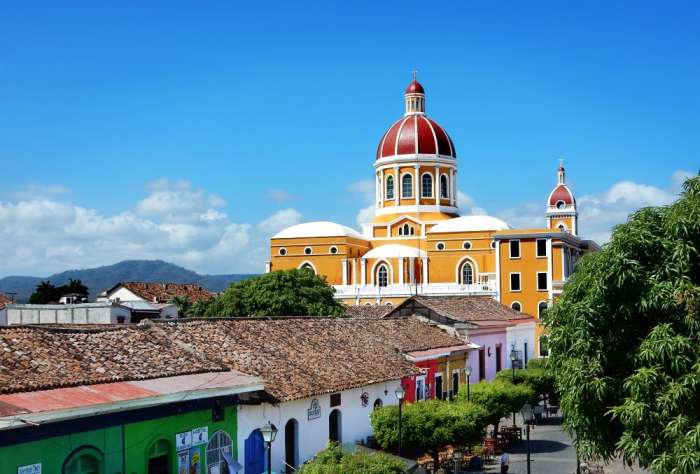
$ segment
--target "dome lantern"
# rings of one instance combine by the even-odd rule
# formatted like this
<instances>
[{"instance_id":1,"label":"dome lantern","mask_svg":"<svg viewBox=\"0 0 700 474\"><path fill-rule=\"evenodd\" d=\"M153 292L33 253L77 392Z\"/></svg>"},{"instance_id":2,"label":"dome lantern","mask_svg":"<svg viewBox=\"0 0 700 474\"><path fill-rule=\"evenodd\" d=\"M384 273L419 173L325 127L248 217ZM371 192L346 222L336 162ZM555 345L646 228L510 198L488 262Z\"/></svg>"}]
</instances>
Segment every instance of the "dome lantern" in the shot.
<instances>
[{"instance_id":1,"label":"dome lantern","mask_svg":"<svg viewBox=\"0 0 700 474\"><path fill-rule=\"evenodd\" d=\"M405 115L420 114L425 114L425 92L423 87L416 79L416 72L414 69L412 82L408 86L405 92Z\"/></svg>"}]
</instances>

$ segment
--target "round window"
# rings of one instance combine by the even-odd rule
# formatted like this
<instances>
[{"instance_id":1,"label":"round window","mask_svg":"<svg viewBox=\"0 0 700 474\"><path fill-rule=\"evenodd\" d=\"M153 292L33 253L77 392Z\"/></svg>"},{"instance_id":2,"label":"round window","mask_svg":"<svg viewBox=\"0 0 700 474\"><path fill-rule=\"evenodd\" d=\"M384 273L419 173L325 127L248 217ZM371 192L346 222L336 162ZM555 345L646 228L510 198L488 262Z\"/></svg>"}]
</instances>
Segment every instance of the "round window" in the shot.
<instances>
[{"instance_id":1,"label":"round window","mask_svg":"<svg viewBox=\"0 0 700 474\"><path fill-rule=\"evenodd\" d=\"M287 252L286 248L280 248L279 251L279 255L284 256L288 253Z\"/></svg>"},{"instance_id":2,"label":"round window","mask_svg":"<svg viewBox=\"0 0 700 474\"><path fill-rule=\"evenodd\" d=\"M463 242L463 249L468 250L472 248L472 246L471 242L467 241Z\"/></svg>"},{"instance_id":3,"label":"round window","mask_svg":"<svg viewBox=\"0 0 700 474\"><path fill-rule=\"evenodd\" d=\"M331 254L337 254L338 250L337 247L333 246L331 246L329 250Z\"/></svg>"},{"instance_id":4,"label":"round window","mask_svg":"<svg viewBox=\"0 0 700 474\"><path fill-rule=\"evenodd\" d=\"M304 252L306 255L310 255L312 252L312 248L310 247L306 247L304 250Z\"/></svg>"},{"instance_id":5,"label":"round window","mask_svg":"<svg viewBox=\"0 0 700 474\"><path fill-rule=\"evenodd\" d=\"M564 209L564 208L566 205L564 201L557 201L556 206L559 209Z\"/></svg>"},{"instance_id":6,"label":"round window","mask_svg":"<svg viewBox=\"0 0 700 474\"><path fill-rule=\"evenodd\" d=\"M511 308L516 311L520 312L521 311L521 307L520 303L516 301L511 304Z\"/></svg>"},{"instance_id":7,"label":"round window","mask_svg":"<svg viewBox=\"0 0 700 474\"><path fill-rule=\"evenodd\" d=\"M495 249L496 247L496 241L492 241L490 245L492 249Z\"/></svg>"},{"instance_id":8,"label":"round window","mask_svg":"<svg viewBox=\"0 0 700 474\"><path fill-rule=\"evenodd\" d=\"M442 242L438 242L436 245L436 249L440 251L444 250L445 248L445 244Z\"/></svg>"}]
</instances>

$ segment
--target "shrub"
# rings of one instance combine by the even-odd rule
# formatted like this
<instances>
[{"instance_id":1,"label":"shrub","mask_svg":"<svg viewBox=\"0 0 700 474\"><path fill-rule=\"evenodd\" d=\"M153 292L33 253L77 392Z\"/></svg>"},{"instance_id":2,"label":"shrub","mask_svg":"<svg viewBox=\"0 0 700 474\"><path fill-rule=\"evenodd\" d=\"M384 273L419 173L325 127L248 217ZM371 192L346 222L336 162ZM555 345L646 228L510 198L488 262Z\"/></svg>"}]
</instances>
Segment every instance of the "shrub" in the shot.
<instances>
[{"instance_id":1,"label":"shrub","mask_svg":"<svg viewBox=\"0 0 700 474\"><path fill-rule=\"evenodd\" d=\"M495 380L505 383L513 383L513 378L516 385L525 384L532 389L534 393L531 402L537 402L537 395L545 395L554 393L554 378L548 370L542 369L529 368L527 369L505 370L498 373ZM513 371L515 375L513 377Z\"/></svg>"},{"instance_id":2,"label":"shrub","mask_svg":"<svg viewBox=\"0 0 700 474\"><path fill-rule=\"evenodd\" d=\"M494 432L498 431L498 426L502 418L510 413L519 411L526 402L530 401L534 398L535 393L529 386L522 384L505 383L501 381L498 380L490 382L481 382L472 386L470 393L470 400L480 406L485 410L487 417L487 422L495 427ZM460 391L458 395L458 399L460 403L466 403L466 392Z\"/></svg>"},{"instance_id":3,"label":"shrub","mask_svg":"<svg viewBox=\"0 0 700 474\"><path fill-rule=\"evenodd\" d=\"M301 467L298 474L401 474L405 472L406 466L399 460L384 453L372 453L361 450L356 451L352 453L345 453L337 443L331 443L327 449L319 453L315 459Z\"/></svg>"}]
</instances>

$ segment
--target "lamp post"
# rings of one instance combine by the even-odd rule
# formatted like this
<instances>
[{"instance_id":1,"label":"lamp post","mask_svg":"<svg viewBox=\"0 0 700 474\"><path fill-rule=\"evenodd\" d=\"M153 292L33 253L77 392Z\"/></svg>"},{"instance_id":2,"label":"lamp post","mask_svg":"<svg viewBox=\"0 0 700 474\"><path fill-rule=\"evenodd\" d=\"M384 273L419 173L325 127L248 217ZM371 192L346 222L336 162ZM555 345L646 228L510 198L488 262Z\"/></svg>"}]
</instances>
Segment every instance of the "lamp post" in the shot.
<instances>
[{"instance_id":1,"label":"lamp post","mask_svg":"<svg viewBox=\"0 0 700 474\"><path fill-rule=\"evenodd\" d=\"M470 401L470 377L472 373L472 369L471 365L467 365L464 370L465 370L466 379L467 385L467 401Z\"/></svg>"},{"instance_id":2,"label":"lamp post","mask_svg":"<svg viewBox=\"0 0 700 474\"><path fill-rule=\"evenodd\" d=\"M401 457L402 433L402 401L405 395L405 391L401 384L395 389L395 395L399 403L399 412L398 435L398 456Z\"/></svg>"},{"instance_id":3,"label":"lamp post","mask_svg":"<svg viewBox=\"0 0 700 474\"><path fill-rule=\"evenodd\" d=\"M526 428L527 450L527 474L531 474L530 457L530 425L534 417L534 413L532 405L526 403L521 410L521 414L523 418Z\"/></svg>"},{"instance_id":4,"label":"lamp post","mask_svg":"<svg viewBox=\"0 0 700 474\"><path fill-rule=\"evenodd\" d=\"M515 349L515 345L513 343L513 347L510 353L510 357L512 372L512 383L515 384L515 364L514 364L517 359L517 353ZM514 411L512 415L513 417L513 427L516 427L515 413Z\"/></svg>"},{"instance_id":5,"label":"lamp post","mask_svg":"<svg viewBox=\"0 0 700 474\"><path fill-rule=\"evenodd\" d=\"M278 429L268 421L260 430L267 447L267 474L271 474L271 444L275 439Z\"/></svg>"}]
</instances>

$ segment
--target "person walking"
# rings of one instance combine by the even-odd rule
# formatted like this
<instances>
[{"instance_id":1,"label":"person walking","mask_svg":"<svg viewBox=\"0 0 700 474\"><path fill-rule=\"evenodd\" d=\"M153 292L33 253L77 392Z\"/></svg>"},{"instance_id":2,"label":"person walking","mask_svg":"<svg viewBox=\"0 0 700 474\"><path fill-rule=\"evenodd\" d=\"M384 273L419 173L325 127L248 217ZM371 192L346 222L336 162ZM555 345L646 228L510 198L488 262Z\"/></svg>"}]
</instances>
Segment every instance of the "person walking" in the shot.
<instances>
[{"instance_id":1,"label":"person walking","mask_svg":"<svg viewBox=\"0 0 700 474\"><path fill-rule=\"evenodd\" d=\"M505 474L508 473L509 467L509 456L504 450L500 456L500 460L501 474Z\"/></svg>"}]
</instances>

